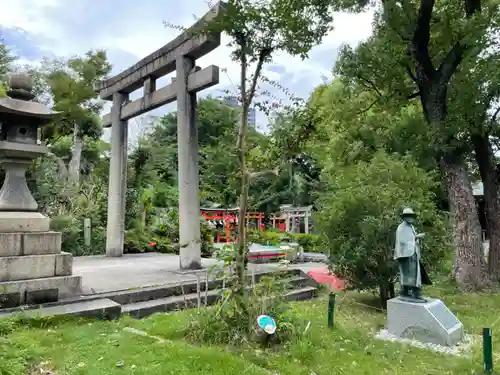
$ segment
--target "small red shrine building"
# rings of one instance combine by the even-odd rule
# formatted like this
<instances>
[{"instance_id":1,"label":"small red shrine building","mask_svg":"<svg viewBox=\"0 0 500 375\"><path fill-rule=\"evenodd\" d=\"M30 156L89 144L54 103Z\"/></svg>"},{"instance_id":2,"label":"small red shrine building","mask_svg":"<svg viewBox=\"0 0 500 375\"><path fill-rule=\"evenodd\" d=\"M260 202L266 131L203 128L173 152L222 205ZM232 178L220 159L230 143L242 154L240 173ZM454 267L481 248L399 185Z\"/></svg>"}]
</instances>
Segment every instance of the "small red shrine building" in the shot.
<instances>
[{"instance_id":1,"label":"small red shrine building","mask_svg":"<svg viewBox=\"0 0 500 375\"><path fill-rule=\"evenodd\" d=\"M217 243L224 242L228 243L234 241L232 233L237 232L238 218L239 208L201 208L200 211L203 218L213 223L225 227L225 235L217 235L216 241ZM261 230L265 230L265 225L263 224L264 214L263 212L247 212L246 217L247 227L253 223L255 223L257 228Z\"/></svg>"}]
</instances>

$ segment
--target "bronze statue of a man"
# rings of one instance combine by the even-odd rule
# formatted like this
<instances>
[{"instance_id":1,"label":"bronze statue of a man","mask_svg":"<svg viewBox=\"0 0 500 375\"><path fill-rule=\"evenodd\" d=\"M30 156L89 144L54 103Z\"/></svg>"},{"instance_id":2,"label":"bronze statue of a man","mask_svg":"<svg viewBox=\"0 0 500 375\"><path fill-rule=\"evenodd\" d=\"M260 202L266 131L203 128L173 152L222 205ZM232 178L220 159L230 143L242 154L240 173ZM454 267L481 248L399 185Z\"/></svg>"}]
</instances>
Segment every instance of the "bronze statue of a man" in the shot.
<instances>
[{"instance_id":1,"label":"bronze statue of a man","mask_svg":"<svg viewBox=\"0 0 500 375\"><path fill-rule=\"evenodd\" d=\"M396 240L394 258L399 262L400 284L400 297L407 298L416 301L425 302L425 300L421 295L421 291L422 285L430 285L432 284L420 260L421 243L424 233L417 234L413 225L417 216L412 209L407 207L403 211L401 216L403 221L398 227L396 233Z\"/></svg>"}]
</instances>

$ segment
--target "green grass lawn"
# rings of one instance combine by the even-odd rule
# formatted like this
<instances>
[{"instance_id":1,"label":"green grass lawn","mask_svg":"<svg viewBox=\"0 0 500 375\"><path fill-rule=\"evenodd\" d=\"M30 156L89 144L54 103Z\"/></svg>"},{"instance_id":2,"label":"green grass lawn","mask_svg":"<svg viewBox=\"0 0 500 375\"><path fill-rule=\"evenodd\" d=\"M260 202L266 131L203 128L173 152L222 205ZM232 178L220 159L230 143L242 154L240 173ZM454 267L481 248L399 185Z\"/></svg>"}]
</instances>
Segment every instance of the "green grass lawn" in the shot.
<instances>
[{"instance_id":1,"label":"green grass lawn","mask_svg":"<svg viewBox=\"0 0 500 375\"><path fill-rule=\"evenodd\" d=\"M73 320L56 322L39 321L29 326L21 325L9 333L5 323L0 321L0 375L13 375L30 374L30 366L43 363L44 369L51 369L56 375L83 374L108 375L115 374L149 374L153 375L172 374L180 375L189 374L246 374L315 375L348 374L395 374L416 375L473 374L482 372L480 339L474 348L471 358L459 358L399 344L380 341L373 338L373 334L385 325L385 313L368 305L376 305L369 294L348 293L338 295L335 316L336 327L330 331L326 326L327 297L324 295L313 301L294 303L294 308L301 318L311 321L310 329L302 339L274 349L211 347L192 345L184 340L182 334L190 315L195 311L156 315L140 321L125 318L118 322L78 321ZM442 298L451 310L455 312L464 324L468 333L479 335L483 326L491 327L500 316L500 295L459 294L453 287L439 286L426 289L426 294ZM165 342L124 331L124 327L132 327L165 339ZM500 332L500 322L493 326L495 358L500 357L500 335L496 335L496 326Z\"/></svg>"}]
</instances>

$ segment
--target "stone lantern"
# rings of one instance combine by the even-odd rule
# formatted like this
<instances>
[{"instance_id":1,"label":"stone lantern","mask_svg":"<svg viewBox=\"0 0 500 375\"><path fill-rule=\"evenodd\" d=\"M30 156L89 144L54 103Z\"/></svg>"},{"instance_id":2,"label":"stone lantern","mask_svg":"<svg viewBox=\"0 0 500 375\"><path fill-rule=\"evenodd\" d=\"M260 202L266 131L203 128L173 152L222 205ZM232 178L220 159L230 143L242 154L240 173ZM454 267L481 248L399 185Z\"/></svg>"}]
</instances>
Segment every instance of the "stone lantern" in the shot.
<instances>
[{"instance_id":1,"label":"stone lantern","mask_svg":"<svg viewBox=\"0 0 500 375\"><path fill-rule=\"evenodd\" d=\"M0 100L0 167L5 170L5 179L0 192L0 307L11 307L24 304L35 304L54 301L61 297L69 297L80 293L81 285L81 277L72 276L72 254L61 252L61 233L50 231L50 219L37 211L38 205L28 188L25 175L26 169L35 159L48 153L48 148L38 142L38 128L51 122L58 113L51 110L44 105L33 101L32 84L30 78L22 73L10 76L8 97Z\"/></svg>"},{"instance_id":2,"label":"stone lantern","mask_svg":"<svg viewBox=\"0 0 500 375\"><path fill-rule=\"evenodd\" d=\"M0 165L6 172L4 183L0 192L0 211L37 212L38 205L28 188L25 176L26 169L34 159L49 152L46 146L37 144L38 128L50 122L57 114L42 104L31 101L34 97L32 90L32 85L28 76L19 74L11 76L9 84L10 88L7 92L8 98L0 99Z\"/></svg>"}]
</instances>

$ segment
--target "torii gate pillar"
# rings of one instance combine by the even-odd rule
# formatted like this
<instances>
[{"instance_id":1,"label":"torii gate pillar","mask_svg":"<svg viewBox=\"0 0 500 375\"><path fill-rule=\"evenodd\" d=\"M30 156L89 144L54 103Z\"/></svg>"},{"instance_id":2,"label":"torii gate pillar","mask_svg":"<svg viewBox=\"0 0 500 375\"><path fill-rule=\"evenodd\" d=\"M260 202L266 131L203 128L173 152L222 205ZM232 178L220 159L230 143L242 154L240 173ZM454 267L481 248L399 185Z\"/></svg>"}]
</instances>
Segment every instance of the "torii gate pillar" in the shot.
<instances>
[{"instance_id":1,"label":"torii gate pillar","mask_svg":"<svg viewBox=\"0 0 500 375\"><path fill-rule=\"evenodd\" d=\"M106 256L111 257L119 257L123 255L124 241L125 214L126 204L127 170L128 122L121 119L121 109L128 99L128 94L124 94L117 92L112 95L113 101L111 112L111 152L109 172L108 199L108 212L106 236Z\"/></svg>"},{"instance_id":2,"label":"torii gate pillar","mask_svg":"<svg viewBox=\"0 0 500 375\"><path fill-rule=\"evenodd\" d=\"M178 167L179 201L179 227L180 269L201 269L201 240L200 217L199 178L199 170L198 161L199 149L196 119L196 92L190 92L188 86L188 75L195 70L194 60L185 56L181 56L176 61L177 106Z\"/></svg>"}]
</instances>

